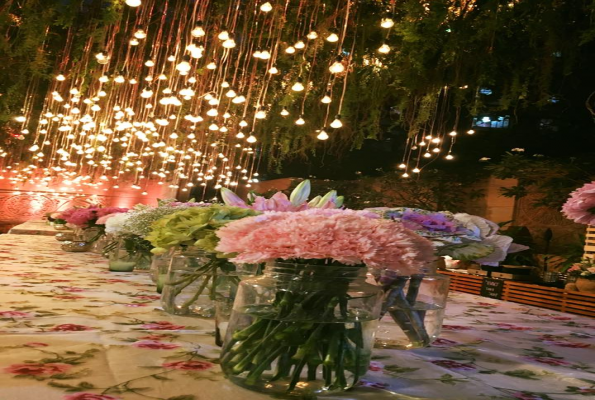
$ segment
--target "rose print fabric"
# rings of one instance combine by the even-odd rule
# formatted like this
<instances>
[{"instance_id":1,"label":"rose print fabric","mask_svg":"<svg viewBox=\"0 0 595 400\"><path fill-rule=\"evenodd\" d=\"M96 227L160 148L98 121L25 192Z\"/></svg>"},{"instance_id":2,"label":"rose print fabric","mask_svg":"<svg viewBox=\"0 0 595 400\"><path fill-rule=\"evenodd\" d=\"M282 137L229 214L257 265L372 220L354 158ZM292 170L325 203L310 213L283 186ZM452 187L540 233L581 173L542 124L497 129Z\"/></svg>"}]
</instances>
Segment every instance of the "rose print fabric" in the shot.
<instances>
[{"instance_id":1,"label":"rose print fabric","mask_svg":"<svg viewBox=\"0 0 595 400\"><path fill-rule=\"evenodd\" d=\"M104 258L90 253L66 253L52 236L0 235L0 399L21 400L236 400L268 399L266 395L247 391L225 380L218 366L218 349L214 343L214 323L209 320L168 315L159 309L159 298L146 272L109 273ZM411 351L376 350L369 371L358 388L342 395L324 397L332 399L485 399L564 400L587 399L595 396L595 320L547 310L458 293L451 293L443 333L431 348Z\"/></svg>"}]
</instances>

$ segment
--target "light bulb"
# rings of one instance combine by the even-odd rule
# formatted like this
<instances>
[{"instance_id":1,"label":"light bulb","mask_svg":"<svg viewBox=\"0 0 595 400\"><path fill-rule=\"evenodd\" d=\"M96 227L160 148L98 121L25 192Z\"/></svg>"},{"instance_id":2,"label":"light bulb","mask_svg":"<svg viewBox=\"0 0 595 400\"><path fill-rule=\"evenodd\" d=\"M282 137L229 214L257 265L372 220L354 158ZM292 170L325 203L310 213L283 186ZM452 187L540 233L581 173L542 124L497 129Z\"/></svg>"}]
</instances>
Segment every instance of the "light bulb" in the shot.
<instances>
[{"instance_id":1,"label":"light bulb","mask_svg":"<svg viewBox=\"0 0 595 400\"><path fill-rule=\"evenodd\" d=\"M305 44L304 42L300 40L301 41L296 42L294 46L297 49L303 49L305 48Z\"/></svg>"},{"instance_id":2,"label":"light bulb","mask_svg":"<svg viewBox=\"0 0 595 400\"><path fill-rule=\"evenodd\" d=\"M431 157L431 153L427 152L423 155L425 158L429 158Z\"/></svg>"},{"instance_id":3,"label":"light bulb","mask_svg":"<svg viewBox=\"0 0 595 400\"><path fill-rule=\"evenodd\" d=\"M318 36L317 32L313 31L310 31L307 36L308 39L313 40L317 38L318 38Z\"/></svg>"},{"instance_id":4,"label":"light bulb","mask_svg":"<svg viewBox=\"0 0 595 400\"><path fill-rule=\"evenodd\" d=\"M298 119L295 122L295 124L300 126L305 124L305 119L304 121L303 115L300 115Z\"/></svg>"},{"instance_id":5,"label":"light bulb","mask_svg":"<svg viewBox=\"0 0 595 400\"><path fill-rule=\"evenodd\" d=\"M24 116L19 116L14 118L15 120L16 121L21 123L26 121L26 117Z\"/></svg>"},{"instance_id":6,"label":"light bulb","mask_svg":"<svg viewBox=\"0 0 595 400\"><path fill-rule=\"evenodd\" d=\"M198 21L195 26L193 30L191 31L191 35L194 37L200 37L205 36L206 32L204 31L202 22L200 21Z\"/></svg>"},{"instance_id":7,"label":"light bulb","mask_svg":"<svg viewBox=\"0 0 595 400\"><path fill-rule=\"evenodd\" d=\"M330 92L327 92L323 98L321 100L322 103L327 104L331 103L332 101L332 99L330 95Z\"/></svg>"},{"instance_id":8,"label":"light bulb","mask_svg":"<svg viewBox=\"0 0 595 400\"><path fill-rule=\"evenodd\" d=\"M271 58L271 53L269 51L265 50L263 51L262 51L260 55L260 59L265 60L267 60Z\"/></svg>"},{"instance_id":9,"label":"light bulb","mask_svg":"<svg viewBox=\"0 0 595 400\"><path fill-rule=\"evenodd\" d=\"M238 134L236 134L236 138L241 139L245 137L245 134L241 132L238 132Z\"/></svg>"},{"instance_id":10,"label":"light bulb","mask_svg":"<svg viewBox=\"0 0 595 400\"><path fill-rule=\"evenodd\" d=\"M326 38L327 41L333 43L338 41L339 40L339 36L338 35L334 30L330 30L329 33Z\"/></svg>"},{"instance_id":11,"label":"light bulb","mask_svg":"<svg viewBox=\"0 0 595 400\"><path fill-rule=\"evenodd\" d=\"M260 119L265 119L266 117L266 112L264 110L260 110L255 113L255 118Z\"/></svg>"},{"instance_id":12,"label":"light bulb","mask_svg":"<svg viewBox=\"0 0 595 400\"><path fill-rule=\"evenodd\" d=\"M440 149L439 148L435 148L431 150L433 151L432 152L436 153L440 152Z\"/></svg>"},{"instance_id":13,"label":"light bulb","mask_svg":"<svg viewBox=\"0 0 595 400\"><path fill-rule=\"evenodd\" d=\"M227 119L231 117L231 114L229 112L225 112L223 115L223 118Z\"/></svg>"},{"instance_id":14,"label":"light bulb","mask_svg":"<svg viewBox=\"0 0 595 400\"><path fill-rule=\"evenodd\" d=\"M449 136L457 136L457 132L453 130L453 132L452 130L449 134Z\"/></svg>"},{"instance_id":15,"label":"light bulb","mask_svg":"<svg viewBox=\"0 0 595 400\"><path fill-rule=\"evenodd\" d=\"M234 41L235 40L230 38L226 40L225 40L222 45L225 48L231 49L236 47L236 42Z\"/></svg>"},{"instance_id":16,"label":"light bulb","mask_svg":"<svg viewBox=\"0 0 595 400\"><path fill-rule=\"evenodd\" d=\"M233 98L237 96L236 92L232 89L231 89L227 91L225 95L226 97Z\"/></svg>"},{"instance_id":17,"label":"light bulb","mask_svg":"<svg viewBox=\"0 0 595 400\"><path fill-rule=\"evenodd\" d=\"M214 123L212 124L207 128L210 130L215 131L219 130L219 128L217 124Z\"/></svg>"},{"instance_id":18,"label":"light bulb","mask_svg":"<svg viewBox=\"0 0 595 400\"><path fill-rule=\"evenodd\" d=\"M405 169L407 167L406 164L402 163L397 167L400 169Z\"/></svg>"},{"instance_id":19,"label":"light bulb","mask_svg":"<svg viewBox=\"0 0 595 400\"><path fill-rule=\"evenodd\" d=\"M381 19L381 27L387 29L388 29L394 26L394 24L395 24L393 19L389 17L386 17Z\"/></svg>"},{"instance_id":20,"label":"light bulb","mask_svg":"<svg viewBox=\"0 0 595 400\"><path fill-rule=\"evenodd\" d=\"M172 62L174 62L176 60L175 56L172 55L168 57L167 60L167 61Z\"/></svg>"},{"instance_id":21,"label":"light bulb","mask_svg":"<svg viewBox=\"0 0 595 400\"><path fill-rule=\"evenodd\" d=\"M333 64L329 67L329 71L334 74L336 74L341 73L345 71L345 67L343 63L342 62L342 57L340 56L338 56Z\"/></svg>"},{"instance_id":22,"label":"light bulb","mask_svg":"<svg viewBox=\"0 0 595 400\"><path fill-rule=\"evenodd\" d=\"M290 114L286 108L283 108L281 112L280 113L281 116L288 116Z\"/></svg>"},{"instance_id":23,"label":"light bulb","mask_svg":"<svg viewBox=\"0 0 595 400\"><path fill-rule=\"evenodd\" d=\"M419 173L420 171L420 169L416 167L417 168L415 168L411 171L414 173Z\"/></svg>"},{"instance_id":24,"label":"light bulb","mask_svg":"<svg viewBox=\"0 0 595 400\"><path fill-rule=\"evenodd\" d=\"M224 29L218 34L218 38L223 41L228 40L230 38L229 33L226 29Z\"/></svg>"},{"instance_id":25,"label":"light bulb","mask_svg":"<svg viewBox=\"0 0 595 400\"><path fill-rule=\"evenodd\" d=\"M135 46L139 45L140 42L135 38L134 38L130 40L129 43L131 46Z\"/></svg>"},{"instance_id":26,"label":"light bulb","mask_svg":"<svg viewBox=\"0 0 595 400\"><path fill-rule=\"evenodd\" d=\"M137 39L142 39L146 38L147 35L145 31L141 29L140 29L136 31L134 35Z\"/></svg>"},{"instance_id":27,"label":"light bulb","mask_svg":"<svg viewBox=\"0 0 595 400\"><path fill-rule=\"evenodd\" d=\"M389 53L391 49L390 48L387 44L383 44L379 47L378 52L385 54Z\"/></svg>"},{"instance_id":28,"label":"light bulb","mask_svg":"<svg viewBox=\"0 0 595 400\"><path fill-rule=\"evenodd\" d=\"M273 8L273 7L270 2L266 2L260 6L260 9L261 11L266 13L270 12Z\"/></svg>"},{"instance_id":29,"label":"light bulb","mask_svg":"<svg viewBox=\"0 0 595 400\"><path fill-rule=\"evenodd\" d=\"M268 71L269 74L278 74L279 72L279 71L276 66L272 66Z\"/></svg>"},{"instance_id":30,"label":"light bulb","mask_svg":"<svg viewBox=\"0 0 595 400\"><path fill-rule=\"evenodd\" d=\"M95 55L97 56L95 56L98 63L104 65L108 63L109 62L109 58L105 56L102 52L99 53Z\"/></svg>"},{"instance_id":31,"label":"light bulb","mask_svg":"<svg viewBox=\"0 0 595 400\"><path fill-rule=\"evenodd\" d=\"M291 88L293 91L300 92L304 90L304 86L302 82L302 78L298 78L297 80Z\"/></svg>"},{"instance_id":32,"label":"light bulb","mask_svg":"<svg viewBox=\"0 0 595 400\"><path fill-rule=\"evenodd\" d=\"M288 54L294 54L296 50L295 49L293 46L290 46L286 48L285 52Z\"/></svg>"},{"instance_id":33,"label":"light bulb","mask_svg":"<svg viewBox=\"0 0 595 400\"><path fill-rule=\"evenodd\" d=\"M149 67L153 67L155 64L153 60L148 60L145 62L145 66Z\"/></svg>"},{"instance_id":34,"label":"light bulb","mask_svg":"<svg viewBox=\"0 0 595 400\"><path fill-rule=\"evenodd\" d=\"M476 132L473 130L469 130L468 129L467 134L472 135Z\"/></svg>"},{"instance_id":35,"label":"light bulb","mask_svg":"<svg viewBox=\"0 0 595 400\"><path fill-rule=\"evenodd\" d=\"M440 143L441 139L440 141L440 138L434 138L430 141L433 143Z\"/></svg>"},{"instance_id":36,"label":"light bulb","mask_svg":"<svg viewBox=\"0 0 595 400\"><path fill-rule=\"evenodd\" d=\"M341 128L343 125L341 121L341 116L339 115L337 115L330 125L332 128L337 129Z\"/></svg>"},{"instance_id":37,"label":"light bulb","mask_svg":"<svg viewBox=\"0 0 595 400\"><path fill-rule=\"evenodd\" d=\"M248 126L248 124L245 120L241 120L243 121L240 121L239 125L240 127L244 127Z\"/></svg>"},{"instance_id":38,"label":"light bulb","mask_svg":"<svg viewBox=\"0 0 595 400\"><path fill-rule=\"evenodd\" d=\"M121 75L118 75L114 80L114 82L119 83L123 83L125 82L125 78Z\"/></svg>"},{"instance_id":39,"label":"light bulb","mask_svg":"<svg viewBox=\"0 0 595 400\"><path fill-rule=\"evenodd\" d=\"M444 158L447 160L451 160L455 157L453 156L450 154L449 154Z\"/></svg>"},{"instance_id":40,"label":"light bulb","mask_svg":"<svg viewBox=\"0 0 595 400\"><path fill-rule=\"evenodd\" d=\"M158 79L161 80L166 80L168 79L166 75L162 74L158 76Z\"/></svg>"},{"instance_id":41,"label":"light bulb","mask_svg":"<svg viewBox=\"0 0 595 400\"><path fill-rule=\"evenodd\" d=\"M66 77L62 74L60 74L56 76L56 80L61 81L65 81L66 79Z\"/></svg>"},{"instance_id":42,"label":"light bulb","mask_svg":"<svg viewBox=\"0 0 595 400\"><path fill-rule=\"evenodd\" d=\"M141 93L141 97L144 98L149 98L153 95L153 91L149 88L145 88Z\"/></svg>"},{"instance_id":43,"label":"light bulb","mask_svg":"<svg viewBox=\"0 0 595 400\"><path fill-rule=\"evenodd\" d=\"M261 56L261 51L260 49L256 49L254 53L253 52L253 57L256 58L260 58Z\"/></svg>"},{"instance_id":44,"label":"light bulb","mask_svg":"<svg viewBox=\"0 0 595 400\"><path fill-rule=\"evenodd\" d=\"M137 7L141 5L141 0L126 0L126 4L131 7Z\"/></svg>"},{"instance_id":45,"label":"light bulb","mask_svg":"<svg viewBox=\"0 0 595 400\"><path fill-rule=\"evenodd\" d=\"M317 136L317 139L322 140L327 140L329 137L329 135L322 129Z\"/></svg>"},{"instance_id":46,"label":"light bulb","mask_svg":"<svg viewBox=\"0 0 595 400\"><path fill-rule=\"evenodd\" d=\"M186 57L188 56L185 56L182 62L179 63L176 67L177 70L181 72L189 72L191 68L191 66L189 62L189 58Z\"/></svg>"},{"instance_id":47,"label":"light bulb","mask_svg":"<svg viewBox=\"0 0 595 400\"><path fill-rule=\"evenodd\" d=\"M218 113L217 109L213 109L215 108L208 110L206 114L209 116L214 117L218 115Z\"/></svg>"},{"instance_id":48,"label":"light bulb","mask_svg":"<svg viewBox=\"0 0 595 400\"><path fill-rule=\"evenodd\" d=\"M253 143L257 142L256 136L255 138L253 135L251 135L245 140L249 143Z\"/></svg>"},{"instance_id":49,"label":"light bulb","mask_svg":"<svg viewBox=\"0 0 595 400\"><path fill-rule=\"evenodd\" d=\"M245 96L241 95L236 97L231 101L235 104L240 104L246 101L246 100Z\"/></svg>"},{"instance_id":50,"label":"light bulb","mask_svg":"<svg viewBox=\"0 0 595 400\"><path fill-rule=\"evenodd\" d=\"M402 174L402 177L406 178L409 177L409 174L405 172L405 173Z\"/></svg>"},{"instance_id":51,"label":"light bulb","mask_svg":"<svg viewBox=\"0 0 595 400\"><path fill-rule=\"evenodd\" d=\"M209 64L207 64L206 68L210 70L212 70L216 69L217 66L216 65L212 60Z\"/></svg>"}]
</instances>

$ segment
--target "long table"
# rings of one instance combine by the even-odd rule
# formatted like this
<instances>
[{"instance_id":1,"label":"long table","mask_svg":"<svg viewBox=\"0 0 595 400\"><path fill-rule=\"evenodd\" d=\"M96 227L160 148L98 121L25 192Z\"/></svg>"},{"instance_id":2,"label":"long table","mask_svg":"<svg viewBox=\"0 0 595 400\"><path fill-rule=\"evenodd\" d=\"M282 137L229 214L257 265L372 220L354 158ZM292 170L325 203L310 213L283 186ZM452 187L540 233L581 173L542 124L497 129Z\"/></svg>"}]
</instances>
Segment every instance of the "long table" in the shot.
<instances>
[{"instance_id":1,"label":"long table","mask_svg":"<svg viewBox=\"0 0 595 400\"><path fill-rule=\"evenodd\" d=\"M109 273L105 259L90 253L64 253L52 236L0 235L0 400L236 400L267 399L271 397L242 389L225 380L217 364L219 348L214 343L214 323L210 320L168 315L159 309L158 297L146 273ZM595 395L595 320L533 307L453 292L450 296L443 336L430 348L412 351L378 350L360 387L330 399L485 399L560 400L585 399Z\"/></svg>"},{"instance_id":2,"label":"long table","mask_svg":"<svg viewBox=\"0 0 595 400\"><path fill-rule=\"evenodd\" d=\"M60 232L55 229L44 221L38 220L31 220L18 225L10 229L8 233L13 234L36 235L55 236L56 233Z\"/></svg>"}]
</instances>

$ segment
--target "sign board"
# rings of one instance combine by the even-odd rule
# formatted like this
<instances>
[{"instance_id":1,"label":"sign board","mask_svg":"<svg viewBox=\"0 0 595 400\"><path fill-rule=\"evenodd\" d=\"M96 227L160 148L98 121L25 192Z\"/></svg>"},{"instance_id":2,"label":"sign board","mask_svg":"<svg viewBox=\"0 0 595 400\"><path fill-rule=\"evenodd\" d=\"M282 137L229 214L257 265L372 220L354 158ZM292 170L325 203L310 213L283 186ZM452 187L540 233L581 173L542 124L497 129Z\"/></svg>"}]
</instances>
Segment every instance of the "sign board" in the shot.
<instances>
[{"instance_id":1,"label":"sign board","mask_svg":"<svg viewBox=\"0 0 595 400\"><path fill-rule=\"evenodd\" d=\"M481 290L480 292L481 296L497 299L501 299L504 286L504 280L498 279L488 278L484 278L482 282Z\"/></svg>"}]
</instances>

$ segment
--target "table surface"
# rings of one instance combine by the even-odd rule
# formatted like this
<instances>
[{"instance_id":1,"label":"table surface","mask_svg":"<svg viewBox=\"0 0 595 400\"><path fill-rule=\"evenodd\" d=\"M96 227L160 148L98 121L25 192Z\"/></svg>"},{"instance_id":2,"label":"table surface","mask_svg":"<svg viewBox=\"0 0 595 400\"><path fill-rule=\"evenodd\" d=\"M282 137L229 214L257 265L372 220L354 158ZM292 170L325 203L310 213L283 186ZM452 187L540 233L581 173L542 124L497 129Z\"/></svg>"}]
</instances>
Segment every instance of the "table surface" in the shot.
<instances>
[{"instance_id":1,"label":"table surface","mask_svg":"<svg viewBox=\"0 0 595 400\"><path fill-rule=\"evenodd\" d=\"M57 233L62 231L58 231L44 221L39 220L39 221L33 220L35 221L28 221L13 227L9 231L10 234L33 235L38 235L53 236Z\"/></svg>"},{"instance_id":2,"label":"table surface","mask_svg":"<svg viewBox=\"0 0 595 400\"><path fill-rule=\"evenodd\" d=\"M52 236L0 235L0 400L138 400L157 399L180 400L212 400L266 399L270 397L242 389L225 380L216 364L219 350L214 344L214 321L169 315L158 309L159 301L146 272L128 273L109 273L105 259L90 253L64 253ZM443 335L431 348L411 351L378 350L361 387L330 399L488 399L563 400L592 398L595 393L595 320L461 293L451 293Z\"/></svg>"}]
</instances>

